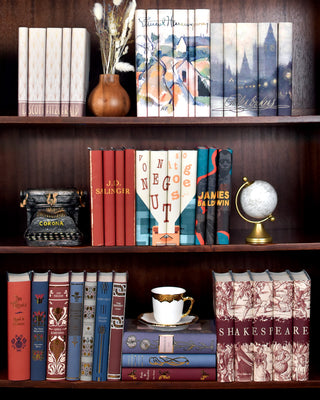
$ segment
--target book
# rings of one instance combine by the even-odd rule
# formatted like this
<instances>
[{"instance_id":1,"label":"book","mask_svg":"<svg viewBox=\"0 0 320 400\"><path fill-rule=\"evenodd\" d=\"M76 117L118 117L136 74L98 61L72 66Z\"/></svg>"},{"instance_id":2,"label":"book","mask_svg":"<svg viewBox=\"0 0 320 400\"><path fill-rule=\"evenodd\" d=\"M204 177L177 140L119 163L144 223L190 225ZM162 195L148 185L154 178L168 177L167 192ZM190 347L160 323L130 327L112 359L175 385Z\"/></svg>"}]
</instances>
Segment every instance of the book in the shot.
<instances>
[{"instance_id":1,"label":"book","mask_svg":"<svg viewBox=\"0 0 320 400\"><path fill-rule=\"evenodd\" d=\"M293 27L291 22L280 22L278 25L278 115L292 115L292 79L293 47Z\"/></svg>"},{"instance_id":2,"label":"book","mask_svg":"<svg viewBox=\"0 0 320 400\"><path fill-rule=\"evenodd\" d=\"M88 90L89 82L90 56L90 35L86 28L72 27L72 34L71 56L70 99L70 116L75 117L84 116L86 112L86 99Z\"/></svg>"},{"instance_id":3,"label":"book","mask_svg":"<svg viewBox=\"0 0 320 400\"><path fill-rule=\"evenodd\" d=\"M168 165L167 169L168 181L167 204L167 218L166 245L180 245L180 209L181 187L180 181L181 177L181 150L173 150L169 149L167 152Z\"/></svg>"},{"instance_id":4,"label":"book","mask_svg":"<svg viewBox=\"0 0 320 400\"><path fill-rule=\"evenodd\" d=\"M181 193L180 216L180 245L195 245L195 224L196 202L196 190L197 168L197 157L198 155L197 150L182 150L181 159Z\"/></svg>"},{"instance_id":5,"label":"book","mask_svg":"<svg viewBox=\"0 0 320 400\"><path fill-rule=\"evenodd\" d=\"M62 28L54 28L48 27L46 37L46 55L45 78L45 116L60 117L61 114L60 110L61 98L61 83L62 61Z\"/></svg>"},{"instance_id":6,"label":"book","mask_svg":"<svg viewBox=\"0 0 320 400\"><path fill-rule=\"evenodd\" d=\"M135 223L136 225L135 229L136 235L136 245L150 245L150 211L149 204L150 200L149 196L150 192L150 150L136 150L136 193L135 197L136 209Z\"/></svg>"},{"instance_id":7,"label":"book","mask_svg":"<svg viewBox=\"0 0 320 400\"><path fill-rule=\"evenodd\" d=\"M216 368L147 368L137 368L122 368L122 380L125 381L168 381L216 381Z\"/></svg>"},{"instance_id":8,"label":"book","mask_svg":"<svg viewBox=\"0 0 320 400\"><path fill-rule=\"evenodd\" d=\"M206 200L207 206L206 221L206 227L205 231L206 233L206 237L205 241L207 245L211 245L215 243L216 221L216 202L217 190L216 192L217 184L217 177L218 173L217 168L218 150L214 147L209 147L208 152L208 163L207 191Z\"/></svg>"},{"instance_id":9,"label":"book","mask_svg":"<svg viewBox=\"0 0 320 400\"><path fill-rule=\"evenodd\" d=\"M104 220L104 246L115 246L116 241L115 234L116 230L115 211L116 204L115 203L116 194L115 179L115 152L112 148L107 150L103 150L103 186L104 190L103 194Z\"/></svg>"},{"instance_id":10,"label":"book","mask_svg":"<svg viewBox=\"0 0 320 400\"><path fill-rule=\"evenodd\" d=\"M67 364L66 379L72 381L80 379L81 348L82 340L83 312L84 281L84 272L72 272L70 280L69 299L68 333Z\"/></svg>"},{"instance_id":11,"label":"book","mask_svg":"<svg viewBox=\"0 0 320 400\"><path fill-rule=\"evenodd\" d=\"M237 36L236 31L236 23L229 22L231 23L224 23L223 27L224 29L224 96L224 116L235 117L237 114L237 97L236 93L237 71L237 67L236 62L237 58L236 53L236 40Z\"/></svg>"},{"instance_id":12,"label":"book","mask_svg":"<svg viewBox=\"0 0 320 400\"><path fill-rule=\"evenodd\" d=\"M90 182L90 204L91 226L91 242L92 246L104 246L104 211L103 180L103 155L102 150L95 150L89 149Z\"/></svg>"},{"instance_id":13,"label":"book","mask_svg":"<svg viewBox=\"0 0 320 400\"><path fill-rule=\"evenodd\" d=\"M135 149L126 148L125 150L125 208L124 206L125 214L125 246L131 246L135 245Z\"/></svg>"},{"instance_id":14,"label":"book","mask_svg":"<svg viewBox=\"0 0 320 400\"><path fill-rule=\"evenodd\" d=\"M95 323L96 305L97 283L97 272L87 272L86 277L84 291L83 321L82 334L81 361L81 371L80 380L85 381L92 381L92 366L93 362L94 340Z\"/></svg>"},{"instance_id":15,"label":"book","mask_svg":"<svg viewBox=\"0 0 320 400\"><path fill-rule=\"evenodd\" d=\"M223 117L223 53L223 23L211 23L211 30L210 53L210 61L211 83L211 117Z\"/></svg>"},{"instance_id":16,"label":"book","mask_svg":"<svg viewBox=\"0 0 320 400\"><path fill-rule=\"evenodd\" d=\"M258 48L257 50L258 42L258 27L257 23L237 23L237 49L236 53L237 57L237 116L258 116Z\"/></svg>"},{"instance_id":17,"label":"book","mask_svg":"<svg viewBox=\"0 0 320 400\"><path fill-rule=\"evenodd\" d=\"M122 356L122 368L140 368L144 367L167 368L204 368L209 367L213 368L216 367L216 354L195 354L197 353L189 354L173 354L151 353L152 354L140 353L136 354L124 353Z\"/></svg>"},{"instance_id":18,"label":"book","mask_svg":"<svg viewBox=\"0 0 320 400\"><path fill-rule=\"evenodd\" d=\"M216 353L216 333L214 320L200 320L181 331L171 331L163 332L151 329L138 322L133 319L126 319L122 344L122 349L123 353L183 353L185 354L192 353L204 354L209 353Z\"/></svg>"},{"instance_id":19,"label":"book","mask_svg":"<svg viewBox=\"0 0 320 400\"><path fill-rule=\"evenodd\" d=\"M112 297L111 311L110 334L109 359L107 379L112 381L121 379L121 363L122 341L125 317L127 286L128 276L127 272L115 272L114 275Z\"/></svg>"},{"instance_id":20,"label":"book","mask_svg":"<svg viewBox=\"0 0 320 400\"><path fill-rule=\"evenodd\" d=\"M292 377L292 324L293 320L292 316L293 294L293 283L287 271L275 272L269 271L273 284L273 381L290 381Z\"/></svg>"},{"instance_id":21,"label":"book","mask_svg":"<svg viewBox=\"0 0 320 400\"><path fill-rule=\"evenodd\" d=\"M48 296L49 274L48 272L41 273L33 272L31 287L31 359L30 366L31 370L30 375L30 380L40 381L46 379L46 364L47 342L48 303Z\"/></svg>"},{"instance_id":22,"label":"book","mask_svg":"<svg viewBox=\"0 0 320 400\"><path fill-rule=\"evenodd\" d=\"M115 152L115 215L115 242L116 246L124 246L125 242L125 179L125 164L124 149L116 149Z\"/></svg>"},{"instance_id":23,"label":"book","mask_svg":"<svg viewBox=\"0 0 320 400\"><path fill-rule=\"evenodd\" d=\"M7 334L8 368L8 380L17 381L30 379L30 322L31 300L31 277L29 272L19 274L7 272Z\"/></svg>"},{"instance_id":24,"label":"book","mask_svg":"<svg viewBox=\"0 0 320 400\"><path fill-rule=\"evenodd\" d=\"M48 315L48 326L47 335L48 339L47 348L47 360L46 379L54 381L60 380L64 380L66 376L66 369L68 322L69 298L69 273L51 273L49 281Z\"/></svg>"},{"instance_id":25,"label":"book","mask_svg":"<svg viewBox=\"0 0 320 400\"><path fill-rule=\"evenodd\" d=\"M277 115L278 103L278 82L277 78L278 62L278 23L258 23L258 40L259 78L259 85L258 89L259 95L259 116Z\"/></svg>"},{"instance_id":26,"label":"book","mask_svg":"<svg viewBox=\"0 0 320 400\"><path fill-rule=\"evenodd\" d=\"M108 358L110 331L111 306L113 282L113 272L99 272L97 286L95 320L94 345L92 381L107 381Z\"/></svg>"},{"instance_id":27,"label":"book","mask_svg":"<svg viewBox=\"0 0 320 400\"><path fill-rule=\"evenodd\" d=\"M272 380L272 368L273 364L272 357L273 327L273 284L267 271L257 272L249 271L252 282L252 318L253 340L253 351L254 355L253 366L253 373L254 381L264 382Z\"/></svg>"},{"instance_id":28,"label":"book","mask_svg":"<svg viewBox=\"0 0 320 400\"><path fill-rule=\"evenodd\" d=\"M70 88L71 66L71 50L72 30L68 27L63 27L62 30L62 56L61 79L61 116L66 117L70 116L69 106L70 96Z\"/></svg>"},{"instance_id":29,"label":"book","mask_svg":"<svg viewBox=\"0 0 320 400\"><path fill-rule=\"evenodd\" d=\"M33 27L29 29L28 58L28 116L44 116L45 90L45 75L46 53L46 28L37 28Z\"/></svg>"},{"instance_id":30,"label":"book","mask_svg":"<svg viewBox=\"0 0 320 400\"><path fill-rule=\"evenodd\" d=\"M229 148L227 149L219 149L218 156L218 165L216 207L216 218L217 222L216 229L216 244L230 244L230 223L231 201L232 177L233 150Z\"/></svg>"},{"instance_id":31,"label":"book","mask_svg":"<svg viewBox=\"0 0 320 400\"><path fill-rule=\"evenodd\" d=\"M195 117L210 117L210 83L211 79L210 72L210 9L195 9L195 58L194 65L196 77L195 79L196 85L195 110Z\"/></svg>"},{"instance_id":32,"label":"book","mask_svg":"<svg viewBox=\"0 0 320 400\"><path fill-rule=\"evenodd\" d=\"M253 345L252 322L252 285L249 273L247 271L243 272L232 272L234 289L233 296L234 320L234 371L235 381L242 382L249 382L253 380Z\"/></svg>"},{"instance_id":33,"label":"book","mask_svg":"<svg viewBox=\"0 0 320 400\"><path fill-rule=\"evenodd\" d=\"M28 31L29 33L28 27L19 27L18 32L18 116L28 116Z\"/></svg>"},{"instance_id":34,"label":"book","mask_svg":"<svg viewBox=\"0 0 320 400\"><path fill-rule=\"evenodd\" d=\"M311 279L305 270L296 272L288 271L293 281L293 341L292 378L293 381L305 381L309 379L310 337L310 318L311 296Z\"/></svg>"},{"instance_id":35,"label":"book","mask_svg":"<svg viewBox=\"0 0 320 400\"><path fill-rule=\"evenodd\" d=\"M159 48L159 32L158 9L147 9L147 42L146 46L147 52L147 74L146 78L147 82L147 113L148 117L155 117L159 116Z\"/></svg>"},{"instance_id":36,"label":"book","mask_svg":"<svg viewBox=\"0 0 320 400\"><path fill-rule=\"evenodd\" d=\"M202 147L198 147L197 166L196 201L197 199L196 208L195 235L195 244L200 245L206 244L205 240L206 238L206 231L205 233L206 226L207 204L207 199L208 171L207 169L208 165L208 148Z\"/></svg>"},{"instance_id":37,"label":"book","mask_svg":"<svg viewBox=\"0 0 320 400\"><path fill-rule=\"evenodd\" d=\"M196 81L195 58L195 10L191 9L188 9L188 90L189 94L188 99L188 117L195 117L195 99L197 94L196 92L197 88Z\"/></svg>"},{"instance_id":38,"label":"book","mask_svg":"<svg viewBox=\"0 0 320 400\"><path fill-rule=\"evenodd\" d=\"M234 382L234 309L233 305L234 289L231 272L222 273L220 272L212 271L213 281L213 306L215 318L217 337L217 349L216 353L217 367L217 381L222 382Z\"/></svg>"},{"instance_id":39,"label":"book","mask_svg":"<svg viewBox=\"0 0 320 400\"><path fill-rule=\"evenodd\" d=\"M137 9L135 12L135 56L136 78L136 89L137 111L137 117L147 117L147 39L146 34L147 30L146 11L145 9Z\"/></svg>"}]
</instances>

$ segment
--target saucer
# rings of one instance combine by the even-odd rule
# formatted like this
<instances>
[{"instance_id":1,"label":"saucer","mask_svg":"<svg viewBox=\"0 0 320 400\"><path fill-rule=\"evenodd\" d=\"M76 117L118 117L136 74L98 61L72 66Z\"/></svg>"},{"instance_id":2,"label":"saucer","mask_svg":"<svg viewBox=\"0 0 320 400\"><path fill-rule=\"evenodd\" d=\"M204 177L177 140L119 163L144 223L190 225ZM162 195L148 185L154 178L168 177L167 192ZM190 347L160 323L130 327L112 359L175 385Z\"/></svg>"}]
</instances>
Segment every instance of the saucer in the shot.
<instances>
[{"instance_id":1,"label":"saucer","mask_svg":"<svg viewBox=\"0 0 320 400\"><path fill-rule=\"evenodd\" d=\"M152 312L148 313L144 313L139 315L137 320L150 328L152 328L158 330L167 331L178 330L182 330L186 328L193 323L197 321L198 321L198 316L192 315L188 315L176 323L171 325L163 324L158 323L154 318L154 316Z\"/></svg>"}]
</instances>

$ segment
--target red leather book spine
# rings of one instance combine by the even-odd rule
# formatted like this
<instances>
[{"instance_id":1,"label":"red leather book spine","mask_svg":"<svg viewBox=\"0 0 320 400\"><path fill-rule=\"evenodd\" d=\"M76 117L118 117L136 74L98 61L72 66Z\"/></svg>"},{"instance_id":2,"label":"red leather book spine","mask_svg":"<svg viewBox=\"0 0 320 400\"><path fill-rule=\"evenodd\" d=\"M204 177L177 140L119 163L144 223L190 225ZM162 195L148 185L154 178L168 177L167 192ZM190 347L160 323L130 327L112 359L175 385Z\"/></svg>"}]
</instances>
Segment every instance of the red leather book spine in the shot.
<instances>
[{"instance_id":1,"label":"red leather book spine","mask_svg":"<svg viewBox=\"0 0 320 400\"><path fill-rule=\"evenodd\" d=\"M8 274L7 293L7 314L8 324L7 328L8 336L8 380L26 380L30 379L30 330L31 286L30 277L28 273L24 274ZM22 281L16 281L16 279L25 279Z\"/></svg>"},{"instance_id":2,"label":"red leather book spine","mask_svg":"<svg viewBox=\"0 0 320 400\"><path fill-rule=\"evenodd\" d=\"M90 172L90 186L91 218L91 240L92 246L104 246L104 225L103 210L104 206L103 201L103 155L102 150L91 150L91 148L89 152Z\"/></svg>"},{"instance_id":3,"label":"red leather book spine","mask_svg":"<svg viewBox=\"0 0 320 400\"><path fill-rule=\"evenodd\" d=\"M122 341L124 325L127 287L127 273L116 273L114 275L113 288L111 312L110 332L109 351L109 362L108 367L107 380L121 380L121 367L122 345Z\"/></svg>"},{"instance_id":4,"label":"red leather book spine","mask_svg":"<svg viewBox=\"0 0 320 400\"><path fill-rule=\"evenodd\" d=\"M216 368L147 368L122 368L122 381L157 381L174 381L178 380L183 381L216 381Z\"/></svg>"},{"instance_id":5,"label":"red leather book spine","mask_svg":"<svg viewBox=\"0 0 320 400\"><path fill-rule=\"evenodd\" d=\"M135 245L135 149L126 149L125 152L125 243L127 246L131 246Z\"/></svg>"},{"instance_id":6,"label":"red leather book spine","mask_svg":"<svg viewBox=\"0 0 320 400\"><path fill-rule=\"evenodd\" d=\"M115 178L116 190L116 246L125 246L125 213L124 209L125 205L125 175L124 154L124 150L115 150L115 174L116 180Z\"/></svg>"},{"instance_id":7,"label":"red leather book spine","mask_svg":"<svg viewBox=\"0 0 320 400\"><path fill-rule=\"evenodd\" d=\"M110 149L111 150L103 150L103 170L104 192L104 234L105 246L115 246L115 233L116 231L115 220L115 163L114 150Z\"/></svg>"},{"instance_id":8,"label":"red leather book spine","mask_svg":"<svg viewBox=\"0 0 320 400\"><path fill-rule=\"evenodd\" d=\"M47 358L47 369L46 380L64 380L66 375L66 353L67 345L68 323L69 295L69 273L64 274L51 274L49 285L48 314L48 335Z\"/></svg>"}]
</instances>

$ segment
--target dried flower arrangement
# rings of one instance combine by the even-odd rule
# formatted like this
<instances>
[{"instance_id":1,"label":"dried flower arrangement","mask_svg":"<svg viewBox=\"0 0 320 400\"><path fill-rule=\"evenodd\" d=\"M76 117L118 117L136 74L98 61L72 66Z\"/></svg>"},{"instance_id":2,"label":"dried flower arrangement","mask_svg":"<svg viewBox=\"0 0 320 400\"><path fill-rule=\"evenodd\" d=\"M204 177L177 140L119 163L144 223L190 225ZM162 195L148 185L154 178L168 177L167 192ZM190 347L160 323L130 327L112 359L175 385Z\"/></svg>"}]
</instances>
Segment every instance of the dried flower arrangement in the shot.
<instances>
[{"instance_id":1,"label":"dried flower arrangement","mask_svg":"<svg viewBox=\"0 0 320 400\"><path fill-rule=\"evenodd\" d=\"M130 64L126 62L121 62L120 58L128 52L128 43L133 31L134 19L136 4L136 0L113 0L111 4L105 4L95 3L93 9L93 14L96 28L96 32L99 38L103 70L103 74L115 74L116 71L123 72L134 71L134 67Z\"/></svg>"}]
</instances>

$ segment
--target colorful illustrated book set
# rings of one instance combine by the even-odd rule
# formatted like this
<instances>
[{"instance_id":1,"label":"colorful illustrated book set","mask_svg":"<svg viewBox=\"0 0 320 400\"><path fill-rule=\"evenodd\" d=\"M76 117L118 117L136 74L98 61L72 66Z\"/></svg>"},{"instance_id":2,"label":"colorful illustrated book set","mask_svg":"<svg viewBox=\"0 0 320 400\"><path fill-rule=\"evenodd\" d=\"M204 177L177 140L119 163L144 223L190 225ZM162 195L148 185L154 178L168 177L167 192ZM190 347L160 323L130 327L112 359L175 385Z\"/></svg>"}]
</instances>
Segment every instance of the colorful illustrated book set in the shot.
<instances>
[{"instance_id":1,"label":"colorful illustrated book set","mask_svg":"<svg viewBox=\"0 0 320 400\"><path fill-rule=\"evenodd\" d=\"M92 246L135 246L198 245L230 244L230 232L231 186L233 153L231 149L219 149L204 146L189 150L153 150L123 149L89 150L90 176L91 238Z\"/></svg>"},{"instance_id":2,"label":"colorful illustrated book set","mask_svg":"<svg viewBox=\"0 0 320 400\"><path fill-rule=\"evenodd\" d=\"M276 23L210 23L210 10L206 9L185 10L139 9L136 13L135 22L137 117L170 116L183 117L261 116L292 115L292 22Z\"/></svg>"}]
</instances>

